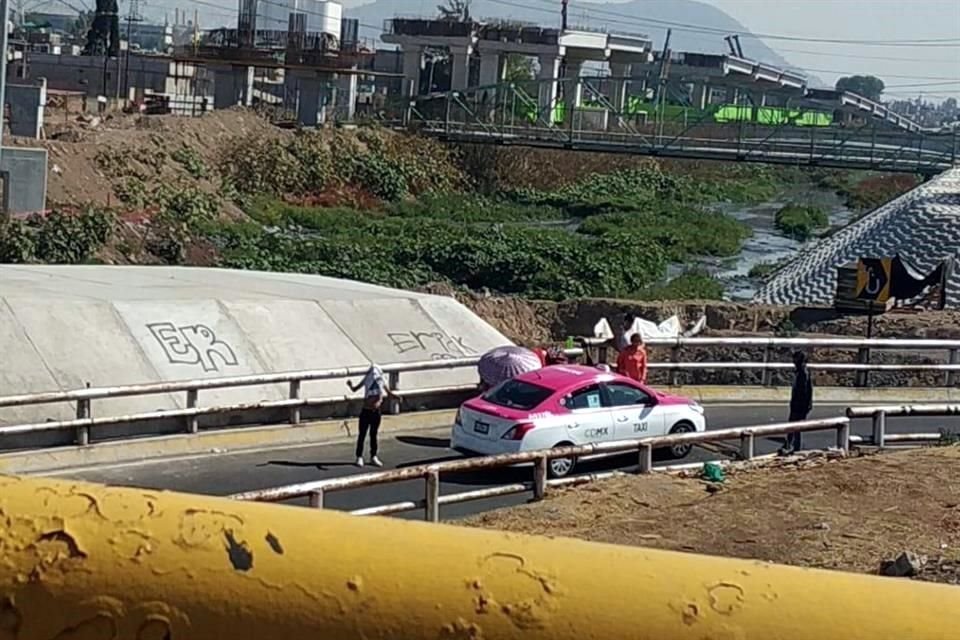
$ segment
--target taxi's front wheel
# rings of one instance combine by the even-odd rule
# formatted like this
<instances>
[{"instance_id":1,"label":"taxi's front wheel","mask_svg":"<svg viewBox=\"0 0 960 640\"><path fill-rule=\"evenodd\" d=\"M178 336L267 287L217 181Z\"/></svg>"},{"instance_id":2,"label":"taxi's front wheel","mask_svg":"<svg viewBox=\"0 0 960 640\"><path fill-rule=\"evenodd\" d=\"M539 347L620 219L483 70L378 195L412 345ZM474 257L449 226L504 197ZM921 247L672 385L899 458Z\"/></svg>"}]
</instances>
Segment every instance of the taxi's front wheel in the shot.
<instances>
[{"instance_id":1,"label":"taxi's front wheel","mask_svg":"<svg viewBox=\"0 0 960 640\"><path fill-rule=\"evenodd\" d=\"M669 456L673 459L683 459L690 455L694 445L687 443L674 445L668 448ZM670 435L677 435L695 432L695 428L690 422L682 421L674 426L670 431Z\"/></svg>"},{"instance_id":2,"label":"taxi's front wheel","mask_svg":"<svg viewBox=\"0 0 960 640\"><path fill-rule=\"evenodd\" d=\"M571 474L576 466L576 458L572 457L568 458L555 458L550 460L548 464L548 476L553 479L563 478ZM564 442L557 444L554 448L573 446L573 443Z\"/></svg>"}]
</instances>

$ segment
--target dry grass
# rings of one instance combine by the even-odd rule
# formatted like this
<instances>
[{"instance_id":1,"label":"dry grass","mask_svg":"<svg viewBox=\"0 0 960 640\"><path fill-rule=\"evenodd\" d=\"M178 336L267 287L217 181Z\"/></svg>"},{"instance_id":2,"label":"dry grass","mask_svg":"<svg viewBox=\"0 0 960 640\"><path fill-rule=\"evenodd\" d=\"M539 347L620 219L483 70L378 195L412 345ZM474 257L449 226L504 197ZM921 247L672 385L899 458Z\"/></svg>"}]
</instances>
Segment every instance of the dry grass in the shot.
<instances>
[{"instance_id":1,"label":"dry grass","mask_svg":"<svg viewBox=\"0 0 960 640\"><path fill-rule=\"evenodd\" d=\"M656 474L651 477L628 477L556 493L544 502L481 515L465 522L472 526L717 555L759 559L794 565L875 573L884 559L892 559L907 549L932 559L922 579L956 583L960 574L960 492L960 447L918 450L837 460L821 458L732 472L720 491L712 494L701 480Z\"/></svg>"}]
</instances>

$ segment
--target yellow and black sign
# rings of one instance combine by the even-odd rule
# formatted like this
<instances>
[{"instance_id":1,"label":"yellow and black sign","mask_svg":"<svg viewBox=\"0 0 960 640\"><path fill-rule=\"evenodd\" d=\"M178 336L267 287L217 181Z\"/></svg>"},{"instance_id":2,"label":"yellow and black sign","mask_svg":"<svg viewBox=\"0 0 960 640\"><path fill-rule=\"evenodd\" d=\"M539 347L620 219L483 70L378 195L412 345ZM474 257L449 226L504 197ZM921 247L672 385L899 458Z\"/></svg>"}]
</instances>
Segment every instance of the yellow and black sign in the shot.
<instances>
[{"instance_id":1,"label":"yellow and black sign","mask_svg":"<svg viewBox=\"0 0 960 640\"><path fill-rule=\"evenodd\" d=\"M862 258L858 261L856 297L862 300L867 300L880 303L886 303L890 297L892 265L892 258Z\"/></svg>"}]
</instances>

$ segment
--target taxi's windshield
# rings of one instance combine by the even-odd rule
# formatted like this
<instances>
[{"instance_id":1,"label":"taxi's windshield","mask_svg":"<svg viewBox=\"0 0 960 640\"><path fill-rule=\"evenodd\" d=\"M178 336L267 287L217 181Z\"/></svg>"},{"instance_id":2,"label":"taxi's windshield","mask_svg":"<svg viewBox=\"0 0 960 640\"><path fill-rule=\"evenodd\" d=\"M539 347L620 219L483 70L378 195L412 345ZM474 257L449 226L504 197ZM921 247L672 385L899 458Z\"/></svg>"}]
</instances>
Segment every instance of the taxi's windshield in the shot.
<instances>
[{"instance_id":1,"label":"taxi's windshield","mask_svg":"<svg viewBox=\"0 0 960 640\"><path fill-rule=\"evenodd\" d=\"M502 383L488 392L483 396L484 400L508 408L526 410L534 409L546 400L554 392L547 388L514 379L510 379Z\"/></svg>"}]
</instances>

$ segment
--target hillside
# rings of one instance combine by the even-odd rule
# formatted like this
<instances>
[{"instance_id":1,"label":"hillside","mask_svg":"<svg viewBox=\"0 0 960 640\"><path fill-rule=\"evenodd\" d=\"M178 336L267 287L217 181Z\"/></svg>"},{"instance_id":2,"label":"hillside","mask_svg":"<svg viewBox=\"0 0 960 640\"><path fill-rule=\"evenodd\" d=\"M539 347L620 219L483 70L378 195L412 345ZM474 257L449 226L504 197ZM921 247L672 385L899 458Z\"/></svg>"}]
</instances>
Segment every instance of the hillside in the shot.
<instances>
[{"instance_id":1,"label":"hillside","mask_svg":"<svg viewBox=\"0 0 960 640\"><path fill-rule=\"evenodd\" d=\"M656 46L662 46L667 28L664 22L689 24L721 30L725 33L749 33L749 29L725 12L706 3L693 0L634 0L627 2L590 4L588 14L582 6L571 10L569 18L572 27L582 27L648 35ZM471 6L471 13L479 19L502 18L550 26L560 26L559 2L540 0L504 3L487 0L474 0ZM408 0L377 0L368 4L349 9L348 14L369 25L379 25L395 15L410 16L434 16L436 2L412 2ZM727 53L727 47L721 35L674 31L671 37L671 48L678 51L694 51L708 53ZM755 36L740 37L746 57L782 67L791 66L788 61ZM372 31L368 29L363 35L370 38Z\"/></svg>"}]
</instances>

